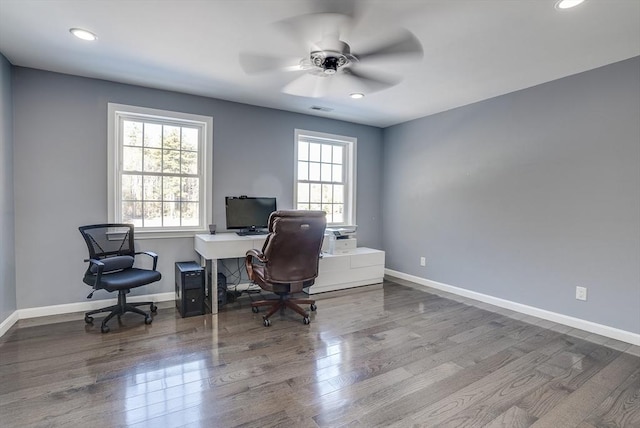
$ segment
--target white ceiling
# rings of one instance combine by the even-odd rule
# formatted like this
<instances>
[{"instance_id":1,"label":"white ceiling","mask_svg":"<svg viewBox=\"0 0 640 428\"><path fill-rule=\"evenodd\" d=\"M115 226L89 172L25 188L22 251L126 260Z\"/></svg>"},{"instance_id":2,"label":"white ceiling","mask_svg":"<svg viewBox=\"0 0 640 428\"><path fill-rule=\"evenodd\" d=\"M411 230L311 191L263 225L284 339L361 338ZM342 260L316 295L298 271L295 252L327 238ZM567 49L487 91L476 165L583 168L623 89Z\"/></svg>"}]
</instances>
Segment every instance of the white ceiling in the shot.
<instances>
[{"instance_id":1,"label":"white ceiling","mask_svg":"<svg viewBox=\"0 0 640 428\"><path fill-rule=\"evenodd\" d=\"M280 89L295 77L285 73L247 75L239 65L239 53L246 52L301 58L307 54L299 40L290 40L273 24L284 19L312 12L323 0L157 0L0 0L0 51L14 65L177 91L384 127L493 97L640 55L640 0L589 0L574 9L561 11L554 8L555 0L365 0L358 2L359 23L345 39L356 52L400 27L411 30L422 43L424 54L422 60L397 63L379 62L374 69L402 77L400 84L358 100L348 98L349 87L334 91L324 98L300 97L282 93ZM72 27L80 27L95 32L100 39L90 43L73 38L68 31ZM331 108L332 112L315 112L309 108L314 105Z\"/></svg>"}]
</instances>

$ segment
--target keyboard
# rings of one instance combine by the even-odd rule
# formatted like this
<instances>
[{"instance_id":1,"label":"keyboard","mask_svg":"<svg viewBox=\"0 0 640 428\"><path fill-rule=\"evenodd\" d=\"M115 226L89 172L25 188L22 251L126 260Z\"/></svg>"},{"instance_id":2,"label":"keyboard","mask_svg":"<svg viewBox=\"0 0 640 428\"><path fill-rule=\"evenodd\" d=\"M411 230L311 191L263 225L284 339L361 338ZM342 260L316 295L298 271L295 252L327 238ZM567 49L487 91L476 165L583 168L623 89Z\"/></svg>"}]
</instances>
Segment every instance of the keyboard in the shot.
<instances>
[{"instance_id":1,"label":"keyboard","mask_svg":"<svg viewBox=\"0 0 640 428\"><path fill-rule=\"evenodd\" d=\"M263 230L256 230L254 231L240 231L236 232L237 235L242 236L262 235L266 235L270 232Z\"/></svg>"}]
</instances>

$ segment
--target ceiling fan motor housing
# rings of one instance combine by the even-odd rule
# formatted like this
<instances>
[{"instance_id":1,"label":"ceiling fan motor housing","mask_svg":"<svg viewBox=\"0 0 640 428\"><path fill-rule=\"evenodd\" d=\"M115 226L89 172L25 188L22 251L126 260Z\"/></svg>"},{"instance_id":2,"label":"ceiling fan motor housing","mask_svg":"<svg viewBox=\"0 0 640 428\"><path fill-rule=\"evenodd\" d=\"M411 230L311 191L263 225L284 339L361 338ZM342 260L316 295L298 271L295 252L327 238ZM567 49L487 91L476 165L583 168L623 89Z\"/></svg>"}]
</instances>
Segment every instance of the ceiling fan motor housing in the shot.
<instances>
[{"instance_id":1,"label":"ceiling fan motor housing","mask_svg":"<svg viewBox=\"0 0 640 428\"><path fill-rule=\"evenodd\" d=\"M350 45L339 40L330 41L324 40L316 44L322 49L311 52L310 57L311 63L315 66L322 69L325 74L331 75L336 73L339 68L357 59L350 54Z\"/></svg>"}]
</instances>

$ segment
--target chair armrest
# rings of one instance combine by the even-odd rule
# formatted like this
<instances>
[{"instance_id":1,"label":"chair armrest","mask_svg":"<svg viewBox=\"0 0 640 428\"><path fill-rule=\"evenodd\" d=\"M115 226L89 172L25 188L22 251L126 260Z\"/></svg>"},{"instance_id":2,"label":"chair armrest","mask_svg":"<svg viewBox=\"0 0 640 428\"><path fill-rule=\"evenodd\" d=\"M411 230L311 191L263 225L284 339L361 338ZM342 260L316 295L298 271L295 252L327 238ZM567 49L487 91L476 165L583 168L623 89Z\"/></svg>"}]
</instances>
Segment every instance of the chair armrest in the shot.
<instances>
[{"instance_id":1,"label":"chair armrest","mask_svg":"<svg viewBox=\"0 0 640 428\"><path fill-rule=\"evenodd\" d=\"M100 282L103 271L105 265L102 261L95 259L85 259L84 261L96 266L95 278L95 282L93 288L97 290L97 286ZM87 271L88 273L89 271L90 267Z\"/></svg>"},{"instance_id":2,"label":"chair armrest","mask_svg":"<svg viewBox=\"0 0 640 428\"><path fill-rule=\"evenodd\" d=\"M157 264L158 256L156 253L149 251L142 251L140 252L136 252L135 255L144 254L149 256L153 258L153 270L155 271L157 267Z\"/></svg>"},{"instance_id":3,"label":"chair armrest","mask_svg":"<svg viewBox=\"0 0 640 428\"><path fill-rule=\"evenodd\" d=\"M253 260L254 258L258 259L262 264L268 262L261 250L254 249L246 251L245 266L250 280L254 281L253 264Z\"/></svg>"}]
</instances>

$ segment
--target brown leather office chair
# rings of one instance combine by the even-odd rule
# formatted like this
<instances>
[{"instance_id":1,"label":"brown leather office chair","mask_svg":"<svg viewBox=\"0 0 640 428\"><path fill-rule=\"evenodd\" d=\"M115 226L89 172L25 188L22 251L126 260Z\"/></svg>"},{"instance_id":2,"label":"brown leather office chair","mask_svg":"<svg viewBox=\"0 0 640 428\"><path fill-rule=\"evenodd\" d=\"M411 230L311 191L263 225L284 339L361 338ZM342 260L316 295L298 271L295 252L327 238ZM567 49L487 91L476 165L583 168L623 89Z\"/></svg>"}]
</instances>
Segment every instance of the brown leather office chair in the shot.
<instances>
[{"instance_id":1,"label":"brown leather office chair","mask_svg":"<svg viewBox=\"0 0 640 428\"><path fill-rule=\"evenodd\" d=\"M326 225L325 213L321 211L276 211L271 214L269 220L269 233L261 251L255 249L247 251L245 263L249 278L263 289L278 294L278 299L256 301L251 303L253 313L257 313L260 306L270 306L270 310L263 317L263 323L265 327L271 324L269 319L275 312L289 308L302 315L304 324L309 324L310 320L308 313L298 305L309 304L312 311L316 311L315 300L291 298L291 294L300 292L313 284L318 274L318 267L322 243Z\"/></svg>"}]
</instances>

